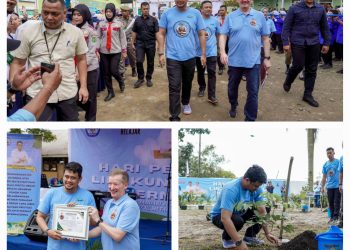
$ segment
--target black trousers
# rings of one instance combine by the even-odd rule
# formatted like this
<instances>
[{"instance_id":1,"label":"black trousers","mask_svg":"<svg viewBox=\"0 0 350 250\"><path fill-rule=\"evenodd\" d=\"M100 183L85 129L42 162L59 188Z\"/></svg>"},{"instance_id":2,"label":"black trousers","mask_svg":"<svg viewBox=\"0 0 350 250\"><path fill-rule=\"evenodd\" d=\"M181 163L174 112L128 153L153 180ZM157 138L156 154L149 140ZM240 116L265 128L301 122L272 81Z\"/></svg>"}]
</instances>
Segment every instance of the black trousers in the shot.
<instances>
[{"instance_id":1,"label":"black trousers","mask_svg":"<svg viewBox=\"0 0 350 250\"><path fill-rule=\"evenodd\" d=\"M120 89L124 84L124 80L123 80L119 71L119 65L120 61L121 53L111 54L105 54L101 53L100 55L103 67L106 86L109 93L114 93L113 87L112 84L112 76L118 81Z\"/></svg>"},{"instance_id":2,"label":"black trousers","mask_svg":"<svg viewBox=\"0 0 350 250\"><path fill-rule=\"evenodd\" d=\"M276 34L273 32L271 36L271 49L274 50L276 49L277 45Z\"/></svg>"},{"instance_id":3,"label":"black trousers","mask_svg":"<svg viewBox=\"0 0 350 250\"><path fill-rule=\"evenodd\" d=\"M291 44L292 58L292 65L288 72L285 82L285 84L290 85L294 82L295 79L298 75L303 69L305 66L304 81L304 96L311 96L314 88L316 78L317 68L319 60L320 46L319 44L313 45L299 45Z\"/></svg>"},{"instance_id":4,"label":"black trousers","mask_svg":"<svg viewBox=\"0 0 350 250\"><path fill-rule=\"evenodd\" d=\"M243 215L238 215L232 214L232 215L231 219L234 225L237 232L241 230L246 222L249 220L257 221L257 219L252 209L248 209ZM219 228L224 230L222 234L222 239L227 240L231 240L231 238L227 232L221 220L221 215L218 215L212 218L212 220L213 224ZM262 227L262 225L257 223L247 228L245 235L247 237L254 237L258 234Z\"/></svg>"},{"instance_id":5,"label":"black trousers","mask_svg":"<svg viewBox=\"0 0 350 250\"><path fill-rule=\"evenodd\" d=\"M147 58L147 67L146 80L150 80L152 79L152 75L154 71L154 61L156 48L155 47L145 48L142 46L137 46L136 49L136 56L137 64L136 62L137 67L138 79L142 80L143 78L144 80L144 70L143 65L145 58L145 54Z\"/></svg>"},{"instance_id":6,"label":"black trousers","mask_svg":"<svg viewBox=\"0 0 350 250\"><path fill-rule=\"evenodd\" d=\"M85 115L85 121L96 121L97 105L97 90L99 73L99 69L94 69L96 70L88 71L87 78L87 88L89 93L89 97L88 101L84 104L78 101L78 106L79 106L86 112Z\"/></svg>"},{"instance_id":7,"label":"black trousers","mask_svg":"<svg viewBox=\"0 0 350 250\"><path fill-rule=\"evenodd\" d=\"M279 52L284 52L283 48L283 44L281 36L281 34L275 34L276 44Z\"/></svg>"},{"instance_id":8,"label":"black trousers","mask_svg":"<svg viewBox=\"0 0 350 250\"><path fill-rule=\"evenodd\" d=\"M324 64L327 64L332 65L332 55L334 48L333 44L332 46L331 44L329 47L329 50L327 54L324 54L320 53L324 62Z\"/></svg>"},{"instance_id":9,"label":"black trousers","mask_svg":"<svg viewBox=\"0 0 350 250\"><path fill-rule=\"evenodd\" d=\"M206 67L201 66L201 59L200 57L196 57L197 76L197 80L199 85L199 90L201 90L205 91L206 87L205 76L205 69L207 69L208 77L208 98L215 97L216 81L216 66L217 58L218 57L215 56L211 57L207 57L206 62Z\"/></svg>"},{"instance_id":10,"label":"black trousers","mask_svg":"<svg viewBox=\"0 0 350 250\"><path fill-rule=\"evenodd\" d=\"M79 121L79 117L76 100L77 100L77 96L74 97L66 100L60 101L57 103L47 103L38 121L56 121L54 120L61 121ZM26 100L27 104L32 98L31 97L27 95ZM56 113L56 118L55 116Z\"/></svg>"},{"instance_id":11,"label":"black trousers","mask_svg":"<svg viewBox=\"0 0 350 250\"><path fill-rule=\"evenodd\" d=\"M167 73L169 84L169 110L171 117L176 118L180 115L181 111L180 96L181 93L181 104L185 105L189 104L191 95L192 81L194 76L196 60L197 59L193 58L185 61L178 61L170 59L167 59ZM182 88L182 93L180 92Z\"/></svg>"},{"instance_id":12,"label":"black trousers","mask_svg":"<svg viewBox=\"0 0 350 250\"><path fill-rule=\"evenodd\" d=\"M338 219L339 215L341 198L341 194L339 190L339 188L330 188L332 189L327 189L327 193L329 205L330 210L332 219Z\"/></svg>"},{"instance_id":13,"label":"black trousers","mask_svg":"<svg viewBox=\"0 0 350 250\"><path fill-rule=\"evenodd\" d=\"M334 44L335 48L335 58L340 59L338 60L343 59L343 44L337 43Z\"/></svg>"},{"instance_id":14,"label":"black trousers","mask_svg":"<svg viewBox=\"0 0 350 250\"><path fill-rule=\"evenodd\" d=\"M223 65L220 59L220 51L218 48L218 55L217 59L218 57L217 63L220 70L223 70L224 68L224 63ZM228 42L229 40L227 36L227 39L225 49L226 54L228 54Z\"/></svg>"}]
</instances>

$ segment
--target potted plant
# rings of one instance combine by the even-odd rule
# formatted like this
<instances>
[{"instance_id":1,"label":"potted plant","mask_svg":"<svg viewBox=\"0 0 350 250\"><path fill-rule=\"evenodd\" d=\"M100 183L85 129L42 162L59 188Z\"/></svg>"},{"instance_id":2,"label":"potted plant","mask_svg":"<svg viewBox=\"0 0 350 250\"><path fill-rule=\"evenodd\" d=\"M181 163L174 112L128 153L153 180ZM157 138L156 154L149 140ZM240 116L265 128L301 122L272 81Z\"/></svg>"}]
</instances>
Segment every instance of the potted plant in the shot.
<instances>
[{"instance_id":1,"label":"potted plant","mask_svg":"<svg viewBox=\"0 0 350 250\"><path fill-rule=\"evenodd\" d=\"M183 194L179 195L179 205L181 210L187 210L188 197L188 193L187 192L183 192Z\"/></svg>"},{"instance_id":2,"label":"potted plant","mask_svg":"<svg viewBox=\"0 0 350 250\"><path fill-rule=\"evenodd\" d=\"M200 197L199 196L197 200L198 204L198 209L200 210L204 210L205 195L203 193Z\"/></svg>"}]
</instances>

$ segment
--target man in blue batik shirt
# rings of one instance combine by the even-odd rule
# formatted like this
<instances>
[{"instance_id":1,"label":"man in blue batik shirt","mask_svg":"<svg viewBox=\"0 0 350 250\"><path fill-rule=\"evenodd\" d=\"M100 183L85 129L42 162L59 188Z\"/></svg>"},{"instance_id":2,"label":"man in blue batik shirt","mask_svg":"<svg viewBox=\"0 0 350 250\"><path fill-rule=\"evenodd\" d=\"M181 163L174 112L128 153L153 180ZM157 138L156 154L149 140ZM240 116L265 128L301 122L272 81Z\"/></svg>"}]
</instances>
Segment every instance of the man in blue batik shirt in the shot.
<instances>
[{"instance_id":1,"label":"man in blue batik shirt","mask_svg":"<svg viewBox=\"0 0 350 250\"><path fill-rule=\"evenodd\" d=\"M228 64L229 68L228 72L229 76L228 91L228 95L231 106L229 113L230 117L236 118L236 108L238 104L238 90L243 73L246 77L247 81L247 99L244 109L245 121L255 121L257 117L258 107L258 95L260 80L260 67L261 41L263 40L264 53L265 55L263 62L266 71L271 67L270 56L270 44L269 37L270 33L264 16L262 13L251 8L252 0L238 0L240 8L227 16L220 32L219 44L220 50L221 60L223 64ZM229 51L227 56L225 50L226 38L229 37Z\"/></svg>"},{"instance_id":2,"label":"man in blue batik shirt","mask_svg":"<svg viewBox=\"0 0 350 250\"><path fill-rule=\"evenodd\" d=\"M67 206L71 206L80 205L96 207L95 201L93 195L87 190L80 188L79 184L82 179L82 167L79 163L71 162L65 166L63 180L64 187L55 188L51 188L46 194L44 198L40 203L38 209L37 222L42 231L47 233L48 237L47 250L86 250L86 241L78 240L71 240L62 238L61 231L52 229L52 225L54 206L57 204L67 204ZM44 219L48 216L50 216L50 220L48 226ZM93 221L91 221L92 225Z\"/></svg>"},{"instance_id":3,"label":"man in blue batik shirt","mask_svg":"<svg viewBox=\"0 0 350 250\"><path fill-rule=\"evenodd\" d=\"M319 104L312 95L314 88L319 60L320 45L319 36L319 32L321 32L324 42L321 51L324 55L328 53L331 37L324 8L313 0L302 0L289 8L288 12L283 24L282 37L284 51L287 52L291 51L292 55L292 66L289 70L286 78L283 84L283 88L285 92L289 92L292 84L297 76L305 67L304 80L304 92L302 100L314 107L318 107Z\"/></svg>"},{"instance_id":4,"label":"man in blue batik shirt","mask_svg":"<svg viewBox=\"0 0 350 250\"><path fill-rule=\"evenodd\" d=\"M181 95L181 102L183 106L183 114L190 115L192 112L190 101L192 82L194 76L196 61L196 50L199 43L201 48L201 63L203 67L206 65L206 49L205 28L203 19L199 11L193 8L187 7L188 0L175 0L176 6L168 10L162 14L159 24L158 40L159 42L159 62L161 66L165 64L164 49L165 36L166 38L166 62L169 85L169 103L170 121L180 121L181 106L180 101L180 93Z\"/></svg>"},{"instance_id":5,"label":"man in blue batik shirt","mask_svg":"<svg viewBox=\"0 0 350 250\"><path fill-rule=\"evenodd\" d=\"M259 202L264 201L263 197L261 195L263 191L261 185L266 183L267 179L267 176L263 168L257 165L253 165L246 172L243 177L228 182L223 188L217 201L210 214L214 225L224 230L222 236L223 248L234 248L237 250L246 250L248 245L259 245L264 242L256 237L262 227L266 237L272 243L278 243L278 239L273 235L269 231L266 224L255 224L247 228L243 241L237 232L240 231L248 220L254 220L255 214L253 209L249 208L245 211L242 205L249 202ZM260 215L266 215L265 203L263 202L260 204L255 204L259 207L257 209Z\"/></svg>"},{"instance_id":6,"label":"man in blue batik shirt","mask_svg":"<svg viewBox=\"0 0 350 250\"><path fill-rule=\"evenodd\" d=\"M337 225L338 222L340 206L340 202L341 196L339 189L339 160L334 158L335 153L333 148L329 147L326 151L327 152L327 156L329 160L324 164L322 171L323 177L321 182L322 188L322 193L326 192L325 191L325 184L327 189L327 193L331 217L328 223Z\"/></svg>"},{"instance_id":7,"label":"man in blue batik shirt","mask_svg":"<svg viewBox=\"0 0 350 250\"><path fill-rule=\"evenodd\" d=\"M220 28L219 24L218 19L212 16L212 2L207 0L206 0L201 3L201 11L203 18L205 26L206 44L206 67L208 75L208 101L215 105L218 101L215 94L216 86L216 73L217 51L217 37ZM196 59L197 75L197 80L199 85L199 89L198 96L203 98L205 91L206 87L205 76L205 67L202 66L201 59L201 49L198 43Z\"/></svg>"}]
</instances>

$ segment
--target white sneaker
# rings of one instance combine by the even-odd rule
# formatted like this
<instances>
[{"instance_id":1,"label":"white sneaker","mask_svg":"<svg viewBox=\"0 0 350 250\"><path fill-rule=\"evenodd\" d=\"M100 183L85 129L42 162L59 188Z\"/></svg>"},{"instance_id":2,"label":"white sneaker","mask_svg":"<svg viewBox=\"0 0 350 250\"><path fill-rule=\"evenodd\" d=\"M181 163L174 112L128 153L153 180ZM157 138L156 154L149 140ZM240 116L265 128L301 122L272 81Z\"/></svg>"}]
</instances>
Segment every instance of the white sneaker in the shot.
<instances>
[{"instance_id":1,"label":"white sneaker","mask_svg":"<svg viewBox=\"0 0 350 250\"><path fill-rule=\"evenodd\" d=\"M192 112L192 108L191 110L190 104L186 105L183 105L183 113L186 115L190 115Z\"/></svg>"},{"instance_id":2,"label":"white sneaker","mask_svg":"<svg viewBox=\"0 0 350 250\"><path fill-rule=\"evenodd\" d=\"M234 243L233 240L226 240L222 239L223 247L223 248L228 249L228 248L232 248L236 247L235 241Z\"/></svg>"},{"instance_id":3,"label":"white sneaker","mask_svg":"<svg viewBox=\"0 0 350 250\"><path fill-rule=\"evenodd\" d=\"M259 239L256 237L249 237L245 236L243 239L244 242L248 245L255 246L260 245L264 243L264 241Z\"/></svg>"}]
</instances>

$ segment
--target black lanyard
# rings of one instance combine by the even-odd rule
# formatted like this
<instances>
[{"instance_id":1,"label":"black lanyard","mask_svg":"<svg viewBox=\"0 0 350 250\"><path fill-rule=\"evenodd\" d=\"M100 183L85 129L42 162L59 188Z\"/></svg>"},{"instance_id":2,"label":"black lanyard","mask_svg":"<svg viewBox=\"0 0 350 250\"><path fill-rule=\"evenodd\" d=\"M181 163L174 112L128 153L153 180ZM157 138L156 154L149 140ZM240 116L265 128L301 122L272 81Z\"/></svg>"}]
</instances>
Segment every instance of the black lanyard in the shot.
<instances>
[{"instance_id":1,"label":"black lanyard","mask_svg":"<svg viewBox=\"0 0 350 250\"><path fill-rule=\"evenodd\" d=\"M52 49L51 54L49 50L46 34L46 30L44 33L44 35L45 41L48 53L49 53L50 63L52 63L52 55L55 48L62 32L62 31L59 33L55 43Z\"/></svg>"}]
</instances>

